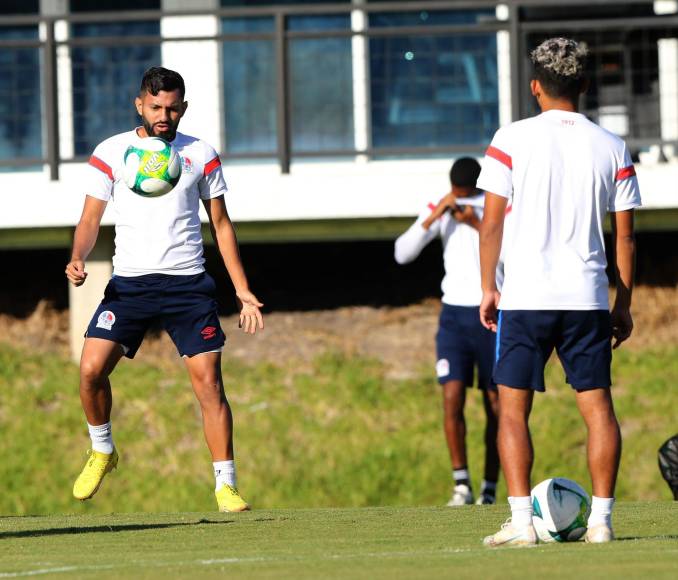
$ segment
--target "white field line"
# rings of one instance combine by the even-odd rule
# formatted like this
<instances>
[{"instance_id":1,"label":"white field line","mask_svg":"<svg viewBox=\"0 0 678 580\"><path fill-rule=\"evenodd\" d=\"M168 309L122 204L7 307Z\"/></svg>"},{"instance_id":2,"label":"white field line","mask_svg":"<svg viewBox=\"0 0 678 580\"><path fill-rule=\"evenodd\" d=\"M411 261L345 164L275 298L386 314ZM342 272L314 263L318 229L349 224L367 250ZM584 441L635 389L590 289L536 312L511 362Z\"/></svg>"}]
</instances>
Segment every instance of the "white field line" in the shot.
<instances>
[{"instance_id":1,"label":"white field line","mask_svg":"<svg viewBox=\"0 0 678 580\"><path fill-rule=\"evenodd\" d=\"M213 559L203 559L162 563L151 561L134 561L123 564L68 566L44 568L15 572L0 572L0 578L13 578L72 572L99 571L133 567L152 568L203 566L265 562L297 562L311 560L347 560L365 558L395 558L444 555L469 552L474 551L469 548L459 549L447 549L435 551L383 552L347 554L289 557L233 557Z\"/></svg>"}]
</instances>

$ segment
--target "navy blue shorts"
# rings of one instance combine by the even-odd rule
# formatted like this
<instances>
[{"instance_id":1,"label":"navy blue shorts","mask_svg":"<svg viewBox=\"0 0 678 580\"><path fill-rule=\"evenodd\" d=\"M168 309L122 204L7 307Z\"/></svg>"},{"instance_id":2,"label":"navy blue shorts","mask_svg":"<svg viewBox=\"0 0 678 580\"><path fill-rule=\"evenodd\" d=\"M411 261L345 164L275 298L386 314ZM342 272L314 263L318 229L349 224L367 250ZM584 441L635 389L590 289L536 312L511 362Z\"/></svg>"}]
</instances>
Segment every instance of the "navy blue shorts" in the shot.
<instances>
[{"instance_id":1,"label":"navy blue shorts","mask_svg":"<svg viewBox=\"0 0 678 580\"><path fill-rule=\"evenodd\" d=\"M196 275L176 275L152 274L135 277L113 276L106 287L103 299L90 322L85 336L110 340L122 345L128 358L133 358L150 326L159 324L169 333L181 356L189 356L221 349L225 341L225 336L220 326L217 312L216 287L213 279L204 272Z\"/></svg>"},{"instance_id":2,"label":"navy blue shorts","mask_svg":"<svg viewBox=\"0 0 678 580\"><path fill-rule=\"evenodd\" d=\"M454 380L461 380L466 386L473 387L474 365L478 370L478 387L484 389L496 387L492 382L492 371L495 346L495 334L491 331L484 328L480 322L478 306L456 306L443 303L436 340L437 354L436 372L441 385Z\"/></svg>"},{"instance_id":3,"label":"navy blue shorts","mask_svg":"<svg viewBox=\"0 0 678 580\"><path fill-rule=\"evenodd\" d=\"M609 387L611 383L611 328L610 315L607 310L577 311L553 310L506 310L500 312L498 323L496 358L493 376L495 383L512 387L545 391L544 376L544 367L554 348L565 370L567 382L577 391Z\"/></svg>"}]
</instances>

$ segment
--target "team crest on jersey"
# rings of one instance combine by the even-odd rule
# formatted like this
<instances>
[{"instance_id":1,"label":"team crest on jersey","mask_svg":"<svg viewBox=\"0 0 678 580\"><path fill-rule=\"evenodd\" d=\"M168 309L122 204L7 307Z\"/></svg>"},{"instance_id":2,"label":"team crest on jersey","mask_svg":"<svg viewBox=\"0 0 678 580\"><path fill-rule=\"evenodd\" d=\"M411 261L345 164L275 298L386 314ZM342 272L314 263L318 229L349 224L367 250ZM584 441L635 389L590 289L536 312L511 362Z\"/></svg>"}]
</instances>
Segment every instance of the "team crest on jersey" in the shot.
<instances>
[{"instance_id":1,"label":"team crest on jersey","mask_svg":"<svg viewBox=\"0 0 678 580\"><path fill-rule=\"evenodd\" d=\"M112 327L116 320L116 318L113 312L107 310L101 312L98 318L96 326L98 328L102 328L106 330L111 330Z\"/></svg>"},{"instance_id":2,"label":"team crest on jersey","mask_svg":"<svg viewBox=\"0 0 678 580\"><path fill-rule=\"evenodd\" d=\"M181 156L182 168L182 172L190 174L193 173L193 164L190 158Z\"/></svg>"},{"instance_id":3,"label":"team crest on jersey","mask_svg":"<svg viewBox=\"0 0 678 580\"><path fill-rule=\"evenodd\" d=\"M438 360L436 364L436 372L438 377L444 377L450 374L450 368L449 361L443 358Z\"/></svg>"}]
</instances>

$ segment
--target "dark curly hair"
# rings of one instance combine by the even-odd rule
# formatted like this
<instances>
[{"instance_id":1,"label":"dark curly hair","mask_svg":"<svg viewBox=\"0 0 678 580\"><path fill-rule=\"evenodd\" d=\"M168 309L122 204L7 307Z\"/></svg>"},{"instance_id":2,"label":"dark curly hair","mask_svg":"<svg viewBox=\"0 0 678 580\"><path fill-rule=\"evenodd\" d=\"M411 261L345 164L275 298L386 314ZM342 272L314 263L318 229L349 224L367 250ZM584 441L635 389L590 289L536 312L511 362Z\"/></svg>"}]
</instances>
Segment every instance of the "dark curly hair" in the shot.
<instances>
[{"instance_id":1,"label":"dark curly hair","mask_svg":"<svg viewBox=\"0 0 678 580\"><path fill-rule=\"evenodd\" d=\"M149 93L155 97L160 90L169 92L179 89L182 101L185 94L185 86L184 81L180 74L172 70L167 69L163 67L150 67L144 74L141 83L140 90L140 94Z\"/></svg>"}]
</instances>

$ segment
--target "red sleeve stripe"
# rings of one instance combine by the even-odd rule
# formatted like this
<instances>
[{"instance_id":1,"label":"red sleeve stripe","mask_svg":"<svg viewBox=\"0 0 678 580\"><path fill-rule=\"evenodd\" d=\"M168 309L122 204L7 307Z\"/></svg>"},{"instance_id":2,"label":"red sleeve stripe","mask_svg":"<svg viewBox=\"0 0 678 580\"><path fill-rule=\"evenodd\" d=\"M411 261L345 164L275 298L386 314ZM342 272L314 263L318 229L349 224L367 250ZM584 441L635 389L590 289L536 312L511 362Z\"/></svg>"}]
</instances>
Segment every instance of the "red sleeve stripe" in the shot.
<instances>
[{"instance_id":1,"label":"red sleeve stripe","mask_svg":"<svg viewBox=\"0 0 678 580\"><path fill-rule=\"evenodd\" d=\"M204 167L204 176L206 176L210 174L216 169L221 166L221 162L219 157L217 154L217 156L207 163Z\"/></svg>"},{"instance_id":2,"label":"red sleeve stripe","mask_svg":"<svg viewBox=\"0 0 678 580\"><path fill-rule=\"evenodd\" d=\"M430 203L426 206L431 210L432 213L436 208L436 205L432 203Z\"/></svg>"},{"instance_id":3,"label":"red sleeve stripe","mask_svg":"<svg viewBox=\"0 0 678 580\"><path fill-rule=\"evenodd\" d=\"M505 216L510 214L512 210L512 205L508 205L505 211Z\"/></svg>"},{"instance_id":4,"label":"red sleeve stripe","mask_svg":"<svg viewBox=\"0 0 678 580\"><path fill-rule=\"evenodd\" d=\"M635 169L633 165L631 165L626 167L619 170L616 175L616 181L620 181L636 175Z\"/></svg>"},{"instance_id":5,"label":"red sleeve stripe","mask_svg":"<svg viewBox=\"0 0 678 580\"><path fill-rule=\"evenodd\" d=\"M507 154L495 147L489 146L486 152L486 156L493 158L498 161L502 163L510 169L512 169L512 160L511 156Z\"/></svg>"},{"instance_id":6,"label":"red sleeve stripe","mask_svg":"<svg viewBox=\"0 0 678 580\"><path fill-rule=\"evenodd\" d=\"M113 173L111 167L103 161L96 156L92 155L89 160L89 164L94 167L106 174L111 181L114 181Z\"/></svg>"}]
</instances>

